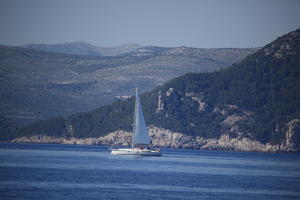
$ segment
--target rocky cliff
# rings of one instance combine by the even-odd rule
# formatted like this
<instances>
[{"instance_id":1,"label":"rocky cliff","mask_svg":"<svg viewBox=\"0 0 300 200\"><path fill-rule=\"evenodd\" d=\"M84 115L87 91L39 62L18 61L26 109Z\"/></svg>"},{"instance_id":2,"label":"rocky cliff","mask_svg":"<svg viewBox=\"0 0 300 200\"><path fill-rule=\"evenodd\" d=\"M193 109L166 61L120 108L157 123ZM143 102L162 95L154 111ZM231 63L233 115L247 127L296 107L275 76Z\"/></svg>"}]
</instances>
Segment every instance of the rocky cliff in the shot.
<instances>
[{"instance_id":1,"label":"rocky cliff","mask_svg":"<svg viewBox=\"0 0 300 200\"><path fill-rule=\"evenodd\" d=\"M196 137L189 136L183 133L173 132L170 130L152 126L148 127L149 134L151 138L152 143L154 146L170 148L189 148L196 149L219 150L245 151L266 152L300 152L300 147L297 143L297 137L300 137L300 124L298 119L294 119L287 124L288 129L285 134L285 138L283 143L279 145L273 145L269 143L264 144L258 141L250 139L251 138L241 136L233 138L228 135L230 134L223 133L219 138L207 139L198 136ZM25 136L16 138L10 141L13 142L38 143L72 144L79 145L96 145L119 146L131 146L132 133L127 131L119 130L108 134L108 135L96 138L81 138L81 139L72 137L68 138L57 137L53 137L45 135L41 135Z\"/></svg>"},{"instance_id":2,"label":"rocky cliff","mask_svg":"<svg viewBox=\"0 0 300 200\"><path fill-rule=\"evenodd\" d=\"M299 130L300 108L300 28L279 38L240 62L225 69L209 73L191 73L173 79L149 92L140 95L147 124L153 127L149 129L152 136L153 143L160 146L171 147L234 150L245 151L298 152L300 143ZM89 112L75 114L65 118L60 118L38 122L21 129L17 136L34 141L37 136L42 137L61 138L79 142L92 141L96 144L118 144L127 145L130 140L128 133L132 128L134 101L132 97ZM186 48L180 48L170 52L177 55L185 54Z\"/></svg>"}]
</instances>

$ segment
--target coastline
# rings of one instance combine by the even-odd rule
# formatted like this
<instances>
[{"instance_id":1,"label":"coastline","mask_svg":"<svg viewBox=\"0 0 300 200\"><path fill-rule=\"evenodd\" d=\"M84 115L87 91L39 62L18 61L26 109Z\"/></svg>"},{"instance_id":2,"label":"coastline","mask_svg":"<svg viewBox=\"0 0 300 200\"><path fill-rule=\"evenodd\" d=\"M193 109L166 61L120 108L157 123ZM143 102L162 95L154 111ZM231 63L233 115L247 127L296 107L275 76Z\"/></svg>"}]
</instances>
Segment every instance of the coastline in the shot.
<instances>
[{"instance_id":1,"label":"coastline","mask_svg":"<svg viewBox=\"0 0 300 200\"><path fill-rule=\"evenodd\" d=\"M153 126L148 127L149 134L152 139L152 145L164 148L184 148L188 149L211 150L233 151L244 152L254 152L277 153L300 153L300 148L286 138L282 144L273 145L269 143L264 144L258 141L250 139L251 138L241 137L232 138L227 134L223 134L218 138L207 139L198 136L194 137L181 133L173 132L169 130ZM90 145L113 146L130 146L132 132L118 130L101 137L95 138L76 138L72 137L68 138L57 137L53 137L41 134L38 135L18 137L9 141L13 143L27 143L50 144L59 144L82 145Z\"/></svg>"}]
</instances>

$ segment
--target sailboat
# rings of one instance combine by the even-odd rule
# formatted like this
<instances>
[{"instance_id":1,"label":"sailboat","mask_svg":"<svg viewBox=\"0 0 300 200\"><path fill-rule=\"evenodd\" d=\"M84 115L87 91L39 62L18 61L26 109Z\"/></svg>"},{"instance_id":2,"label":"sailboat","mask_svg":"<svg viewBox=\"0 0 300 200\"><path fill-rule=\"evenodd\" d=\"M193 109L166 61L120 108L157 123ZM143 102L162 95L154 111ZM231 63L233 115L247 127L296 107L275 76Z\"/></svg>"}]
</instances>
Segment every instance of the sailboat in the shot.
<instances>
[{"instance_id":1,"label":"sailboat","mask_svg":"<svg viewBox=\"0 0 300 200\"><path fill-rule=\"evenodd\" d=\"M144 118L139 95L139 90L137 86L136 93L135 106L134 117L133 132L131 148L113 149L111 150L111 154L116 155L131 155L150 156L161 156L161 154L160 149L154 148L151 147L151 143Z\"/></svg>"}]
</instances>

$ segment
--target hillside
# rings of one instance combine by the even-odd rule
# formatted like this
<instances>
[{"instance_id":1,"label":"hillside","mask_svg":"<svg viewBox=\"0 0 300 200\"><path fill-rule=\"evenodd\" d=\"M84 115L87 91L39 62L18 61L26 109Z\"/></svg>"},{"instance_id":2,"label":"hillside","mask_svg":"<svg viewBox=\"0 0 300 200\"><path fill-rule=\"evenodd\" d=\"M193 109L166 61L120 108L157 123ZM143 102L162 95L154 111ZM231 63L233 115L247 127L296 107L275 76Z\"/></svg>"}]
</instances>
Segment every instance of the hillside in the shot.
<instances>
[{"instance_id":1,"label":"hillside","mask_svg":"<svg viewBox=\"0 0 300 200\"><path fill-rule=\"evenodd\" d=\"M140 45L132 43L133 44L125 44L120 46L112 47L98 47L85 42L70 42L72 43L52 44L30 44L21 46L21 47L30 49L37 50L52 52L58 53L75 54L81 55L98 56L118 56L123 54L128 53L137 49L140 48Z\"/></svg>"},{"instance_id":2,"label":"hillside","mask_svg":"<svg viewBox=\"0 0 300 200\"><path fill-rule=\"evenodd\" d=\"M300 143L300 52L300 29L279 38L239 63L228 68L216 72L208 73L189 74L176 78L153 90L142 95L142 101L146 119L153 137L154 143L158 145L166 144L176 147L191 147L211 149L224 149L262 151L299 151ZM116 102L111 105L102 107L90 112L76 114L63 119L53 119L35 123L20 130L19 136L34 137L38 134L42 137L71 138L81 140L88 138L94 138L93 142L99 144L126 144L120 134L126 135L126 131L131 131L133 111L133 98L123 101ZM28 141L39 141L33 138ZM169 138L169 144L165 138Z\"/></svg>"},{"instance_id":3,"label":"hillside","mask_svg":"<svg viewBox=\"0 0 300 200\"><path fill-rule=\"evenodd\" d=\"M258 49L205 49L183 48L142 47L145 50L149 50L147 55L138 55L134 52L115 57L90 56L56 53L28 49L16 47L0 46L0 115L22 124L27 124L41 119L45 119L50 117L65 116L78 112L90 110L94 109L100 106L109 104L119 99L123 99L132 95L137 80L139 80L142 91L149 90L173 78L188 72L200 72L213 71L231 64L238 61L257 50ZM183 53L178 54L178 51Z\"/></svg>"},{"instance_id":4,"label":"hillside","mask_svg":"<svg viewBox=\"0 0 300 200\"><path fill-rule=\"evenodd\" d=\"M0 116L0 140L9 140L15 138L16 136L17 131L20 127L20 125L19 125L13 121L6 118L2 116Z\"/></svg>"}]
</instances>

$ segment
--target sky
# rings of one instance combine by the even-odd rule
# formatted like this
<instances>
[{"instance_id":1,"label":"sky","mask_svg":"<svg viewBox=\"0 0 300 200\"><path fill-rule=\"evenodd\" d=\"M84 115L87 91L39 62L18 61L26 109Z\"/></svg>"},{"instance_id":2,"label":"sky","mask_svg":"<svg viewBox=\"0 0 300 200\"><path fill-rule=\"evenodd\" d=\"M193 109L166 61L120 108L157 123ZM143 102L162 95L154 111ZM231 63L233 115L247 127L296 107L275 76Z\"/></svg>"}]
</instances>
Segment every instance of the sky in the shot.
<instances>
[{"instance_id":1,"label":"sky","mask_svg":"<svg viewBox=\"0 0 300 200\"><path fill-rule=\"evenodd\" d=\"M0 0L0 45L20 45L36 43L44 43L51 44L80 41L87 42L98 46L107 47L116 46L128 43L137 43L141 45L149 45L169 47L186 46L204 48L257 47L263 46L281 36L300 27L300 0Z\"/></svg>"}]
</instances>

